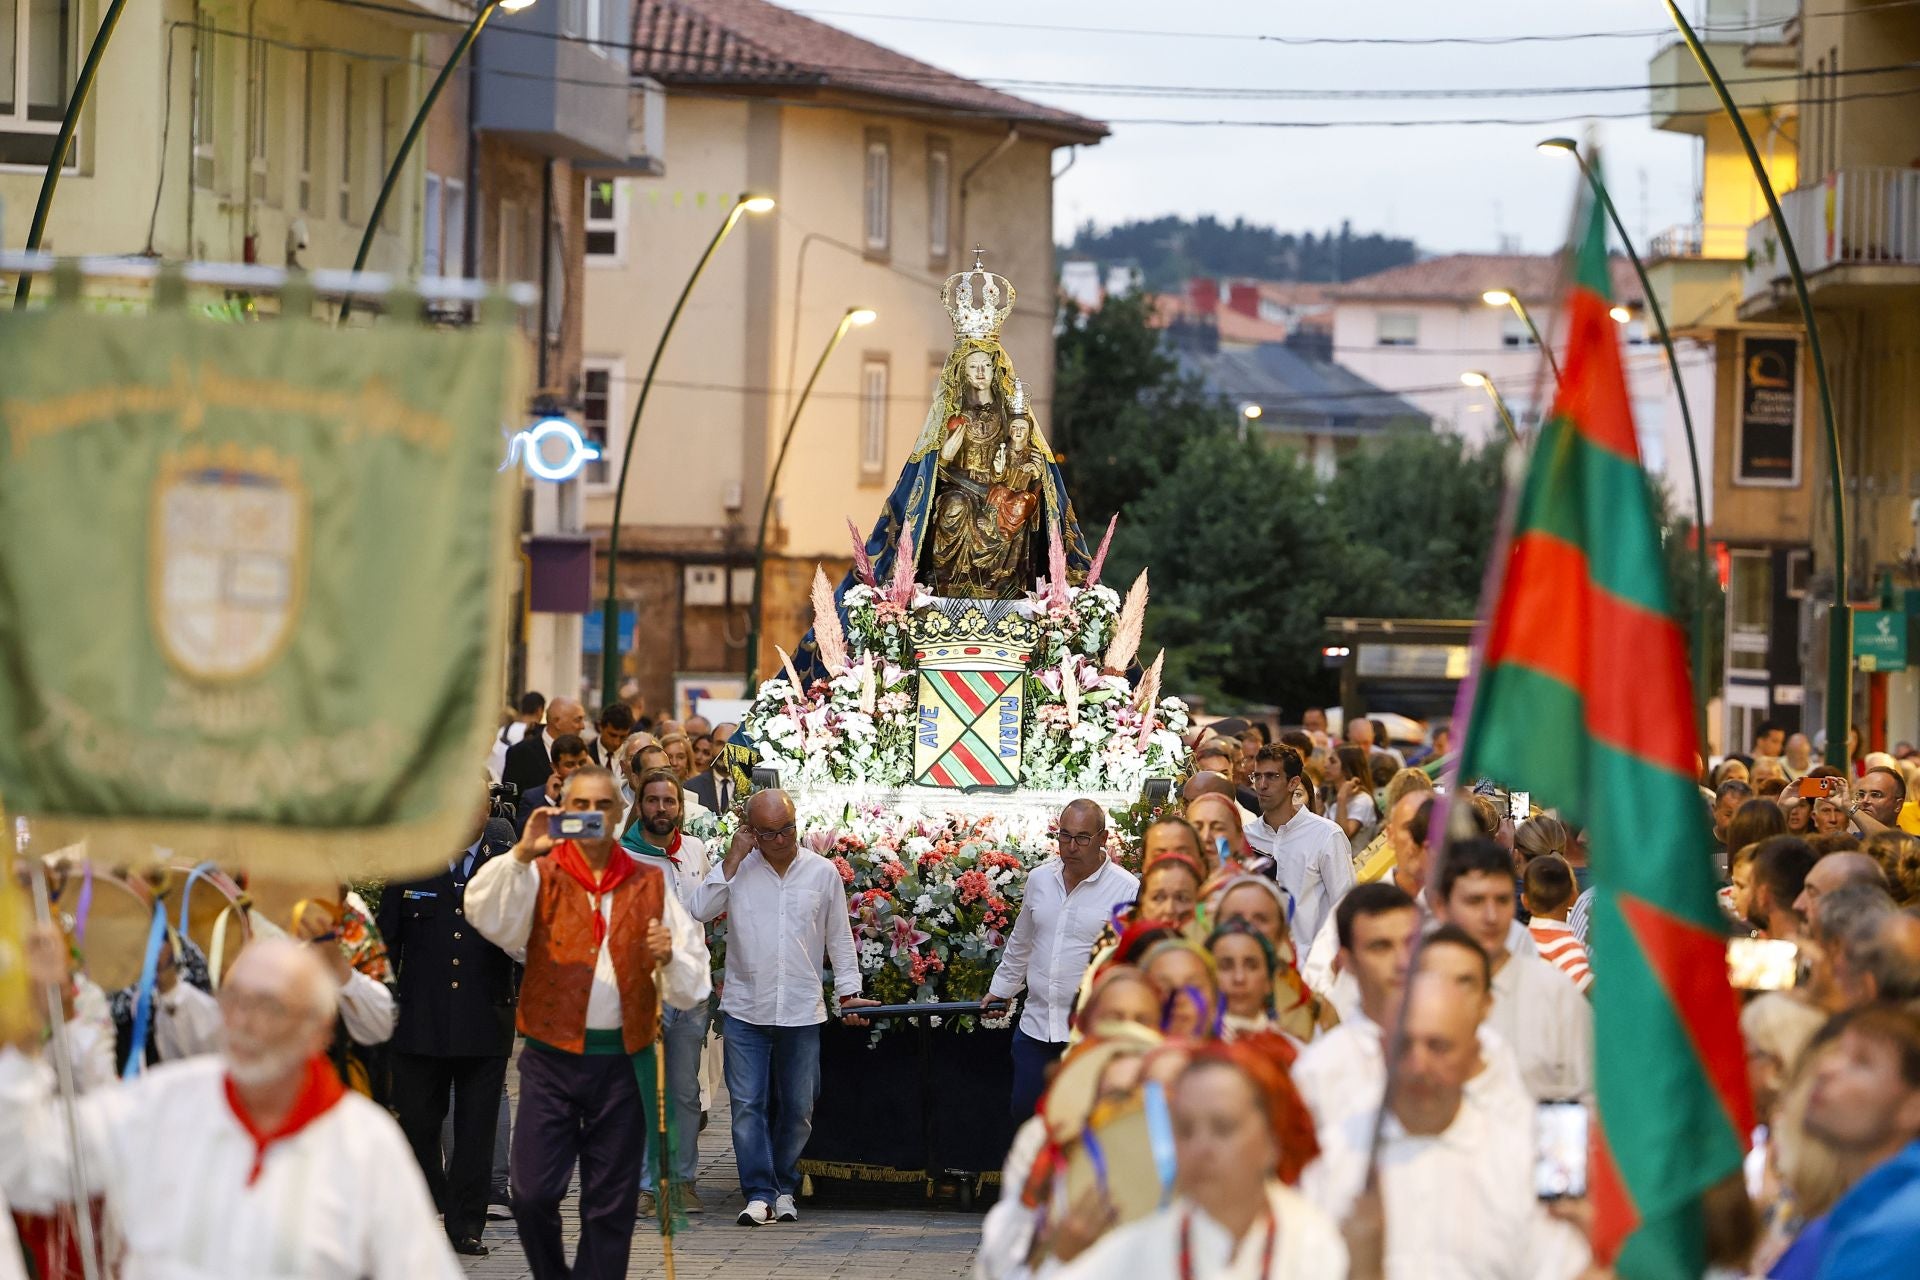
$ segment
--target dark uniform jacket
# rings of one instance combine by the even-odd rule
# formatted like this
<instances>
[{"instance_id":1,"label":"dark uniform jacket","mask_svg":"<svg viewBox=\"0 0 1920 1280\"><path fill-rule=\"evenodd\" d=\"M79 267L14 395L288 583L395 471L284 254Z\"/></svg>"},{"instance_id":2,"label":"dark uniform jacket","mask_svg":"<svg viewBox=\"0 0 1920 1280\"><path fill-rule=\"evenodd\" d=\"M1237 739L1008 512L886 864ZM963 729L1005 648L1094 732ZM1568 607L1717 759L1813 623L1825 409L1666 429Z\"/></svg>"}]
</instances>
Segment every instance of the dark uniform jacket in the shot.
<instances>
[{"instance_id":1,"label":"dark uniform jacket","mask_svg":"<svg viewBox=\"0 0 1920 1280\"><path fill-rule=\"evenodd\" d=\"M395 975L398 1021L390 1046L395 1052L437 1057L510 1055L514 1036L517 966L506 953L480 935L464 917L464 890L472 875L491 858L509 856L514 840L511 824L497 817L488 822L470 873L462 874L465 849L453 854L452 868L419 880L387 884L377 916Z\"/></svg>"}]
</instances>

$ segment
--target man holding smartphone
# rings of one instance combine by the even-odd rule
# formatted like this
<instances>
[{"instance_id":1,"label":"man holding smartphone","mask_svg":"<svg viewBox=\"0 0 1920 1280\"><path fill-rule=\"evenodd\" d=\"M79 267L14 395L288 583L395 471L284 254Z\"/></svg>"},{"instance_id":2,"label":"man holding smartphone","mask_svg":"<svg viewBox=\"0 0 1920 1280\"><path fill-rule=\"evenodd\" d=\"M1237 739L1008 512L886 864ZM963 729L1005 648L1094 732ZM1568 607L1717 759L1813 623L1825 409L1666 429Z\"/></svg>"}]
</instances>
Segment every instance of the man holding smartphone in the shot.
<instances>
[{"instance_id":1,"label":"man holding smartphone","mask_svg":"<svg viewBox=\"0 0 1920 1280\"><path fill-rule=\"evenodd\" d=\"M656 868L638 862L611 838L622 810L614 778L606 768L586 765L567 778L559 807L535 809L510 857L495 859L479 869L466 890L465 909L476 930L525 964L516 1025L526 1041L519 1068L519 1103L511 1161L515 1219L530 1269L536 1279L617 1280L625 1274L636 1217L638 1185L654 1091L653 1052L664 1003L680 1009L695 1007L711 993L705 938ZM560 1206L577 1163L580 1173L578 1250L569 1268L561 1232Z\"/></svg>"}]
</instances>

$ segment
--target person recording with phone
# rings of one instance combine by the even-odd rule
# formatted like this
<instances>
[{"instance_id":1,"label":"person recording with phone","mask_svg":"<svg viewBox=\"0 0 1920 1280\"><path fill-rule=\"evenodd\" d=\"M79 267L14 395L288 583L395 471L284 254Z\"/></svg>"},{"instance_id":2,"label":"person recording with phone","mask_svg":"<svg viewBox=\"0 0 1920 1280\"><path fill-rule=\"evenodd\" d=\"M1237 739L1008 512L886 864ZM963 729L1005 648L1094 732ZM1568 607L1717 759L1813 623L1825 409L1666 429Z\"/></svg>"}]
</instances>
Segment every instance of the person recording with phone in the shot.
<instances>
[{"instance_id":1,"label":"person recording with phone","mask_svg":"<svg viewBox=\"0 0 1920 1280\"><path fill-rule=\"evenodd\" d=\"M511 854L481 866L466 889L465 914L479 932L525 965L516 1026L524 1038L511 1168L516 1224L533 1277L624 1278L637 1212L637 1192L655 1095L654 1051L663 1005L694 1008L712 992L704 933L679 902L659 870L634 858L612 838L622 811L613 774L590 764L568 776L558 806L535 808ZM562 1236L560 1206L578 1164L580 1241L570 1269Z\"/></svg>"}]
</instances>

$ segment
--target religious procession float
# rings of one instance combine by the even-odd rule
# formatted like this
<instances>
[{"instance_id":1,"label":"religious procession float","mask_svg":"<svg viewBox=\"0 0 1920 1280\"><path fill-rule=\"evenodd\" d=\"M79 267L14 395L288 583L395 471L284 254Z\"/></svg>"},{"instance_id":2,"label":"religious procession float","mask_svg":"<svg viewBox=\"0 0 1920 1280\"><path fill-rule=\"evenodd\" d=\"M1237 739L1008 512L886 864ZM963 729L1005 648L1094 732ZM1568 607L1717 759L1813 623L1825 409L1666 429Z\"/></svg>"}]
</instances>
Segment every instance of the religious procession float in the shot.
<instances>
[{"instance_id":1,"label":"religious procession float","mask_svg":"<svg viewBox=\"0 0 1920 1280\"><path fill-rule=\"evenodd\" d=\"M866 994L888 1003L977 1001L984 996L1019 908L1026 873L1053 854L1052 824L1067 801L1088 796L1108 809L1112 854L1150 782L1183 771L1188 708L1160 691L1161 659L1141 672L1138 660L1148 588L1144 569L1123 595L1102 579L1113 526L1090 555L1051 449L1038 428L999 334L1014 305L1014 287L976 262L947 280L941 293L956 336L921 432L880 518L863 541L850 518L855 565L835 590L816 569L813 629L759 690L743 726L762 762L794 798L804 844L835 861L847 886ZM965 1196L978 1173L996 1168L1008 1141L1009 1031L965 1015L878 1024L872 1032L829 1027L822 1072L864 1087L823 1092L803 1169L817 1179L932 1183L953 1174Z\"/></svg>"}]
</instances>

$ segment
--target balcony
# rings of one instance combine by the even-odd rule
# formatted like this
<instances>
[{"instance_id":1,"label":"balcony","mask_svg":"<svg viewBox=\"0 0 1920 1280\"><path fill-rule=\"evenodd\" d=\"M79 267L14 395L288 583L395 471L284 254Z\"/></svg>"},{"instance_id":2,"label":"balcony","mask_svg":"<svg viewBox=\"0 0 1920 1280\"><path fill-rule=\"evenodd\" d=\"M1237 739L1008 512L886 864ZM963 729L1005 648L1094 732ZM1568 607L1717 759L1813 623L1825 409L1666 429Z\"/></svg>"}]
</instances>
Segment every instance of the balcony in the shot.
<instances>
[{"instance_id":1,"label":"balcony","mask_svg":"<svg viewBox=\"0 0 1920 1280\"><path fill-rule=\"evenodd\" d=\"M1746 226L1722 224L1684 224L1669 228L1651 237L1646 258L1647 262L1694 259L1741 260L1747 254Z\"/></svg>"},{"instance_id":2,"label":"balcony","mask_svg":"<svg viewBox=\"0 0 1920 1280\"><path fill-rule=\"evenodd\" d=\"M1811 290L1920 284L1920 171L1888 167L1865 167L1836 171L1820 184L1796 188L1781 198L1782 210ZM1749 257L1743 280L1743 313L1763 311L1790 296L1792 286L1771 220L1759 221L1747 229Z\"/></svg>"}]
</instances>

